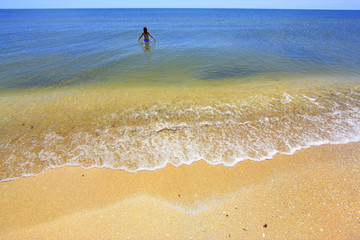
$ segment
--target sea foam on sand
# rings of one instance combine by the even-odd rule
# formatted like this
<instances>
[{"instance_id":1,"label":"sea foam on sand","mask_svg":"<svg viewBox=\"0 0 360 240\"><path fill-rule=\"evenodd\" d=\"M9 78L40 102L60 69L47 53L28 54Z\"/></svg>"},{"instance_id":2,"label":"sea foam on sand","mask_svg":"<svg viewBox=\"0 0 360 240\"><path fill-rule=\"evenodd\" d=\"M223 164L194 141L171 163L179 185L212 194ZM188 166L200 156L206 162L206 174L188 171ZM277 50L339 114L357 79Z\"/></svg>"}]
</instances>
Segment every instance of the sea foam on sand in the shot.
<instances>
[{"instance_id":1,"label":"sea foam on sand","mask_svg":"<svg viewBox=\"0 0 360 240\"><path fill-rule=\"evenodd\" d=\"M343 145L328 145L316 146L298 151L293 155L277 155L271 160L259 162L245 161L231 167L210 165L203 161L177 167L169 165L163 169L131 173L119 170L103 169L93 169L87 170L77 167L67 167L50 170L38 176L0 183L0 237L6 239L204 239L258 239L262 238L301 239L355 239L360 237L360 163L360 143L351 143Z\"/></svg>"}]
</instances>

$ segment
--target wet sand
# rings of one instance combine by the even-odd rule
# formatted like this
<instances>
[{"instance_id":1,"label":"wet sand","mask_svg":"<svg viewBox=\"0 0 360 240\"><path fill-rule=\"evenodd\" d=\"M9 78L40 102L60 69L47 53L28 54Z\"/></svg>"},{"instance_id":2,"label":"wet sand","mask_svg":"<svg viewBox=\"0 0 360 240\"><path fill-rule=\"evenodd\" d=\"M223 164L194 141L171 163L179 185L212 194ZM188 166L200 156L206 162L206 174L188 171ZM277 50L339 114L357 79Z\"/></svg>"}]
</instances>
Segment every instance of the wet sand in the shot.
<instances>
[{"instance_id":1,"label":"wet sand","mask_svg":"<svg viewBox=\"0 0 360 240\"><path fill-rule=\"evenodd\" d=\"M86 170L79 167L66 167L50 170L36 177L31 177L0 183L0 239L262 239L360 239L360 143L349 144L316 146L298 151L293 155L276 155L273 159L261 162L245 161L238 164L234 167L212 166L203 161L177 167L169 165L163 169L130 173L125 171L105 169L94 169Z\"/></svg>"}]
</instances>

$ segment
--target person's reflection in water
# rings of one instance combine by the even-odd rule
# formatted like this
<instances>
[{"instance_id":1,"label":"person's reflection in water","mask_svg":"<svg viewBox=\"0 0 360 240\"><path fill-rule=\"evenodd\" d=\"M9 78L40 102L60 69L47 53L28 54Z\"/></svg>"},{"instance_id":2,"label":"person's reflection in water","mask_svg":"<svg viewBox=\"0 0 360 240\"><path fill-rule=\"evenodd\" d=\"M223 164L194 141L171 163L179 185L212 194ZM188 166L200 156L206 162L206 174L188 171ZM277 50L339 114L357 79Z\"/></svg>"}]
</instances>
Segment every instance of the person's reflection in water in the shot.
<instances>
[{"instance_id":1,"label":"person's reflection in water","mask_svg":"<svg viewBox=\"0 0 360 240\"><path fill-rule=\"evenodd\" d=\"M140 45L142 49L145 53L148 60L150 60L150 56L153 54L152 50L154 50L155 45L155 41L152 45L151 47L149 42L145 42L139 41Z\"/></svg>"},{"instance_id":2,"label":"person's reflection in water","mask_svg":"<svg viewBox=\"0 0 360 240\"><path fill-rule=\"evenodd\" d=\"M145 47L144 48L145 52L147 52L151 51L150 42L145 42Z\"/></svg>"}]
</instances>

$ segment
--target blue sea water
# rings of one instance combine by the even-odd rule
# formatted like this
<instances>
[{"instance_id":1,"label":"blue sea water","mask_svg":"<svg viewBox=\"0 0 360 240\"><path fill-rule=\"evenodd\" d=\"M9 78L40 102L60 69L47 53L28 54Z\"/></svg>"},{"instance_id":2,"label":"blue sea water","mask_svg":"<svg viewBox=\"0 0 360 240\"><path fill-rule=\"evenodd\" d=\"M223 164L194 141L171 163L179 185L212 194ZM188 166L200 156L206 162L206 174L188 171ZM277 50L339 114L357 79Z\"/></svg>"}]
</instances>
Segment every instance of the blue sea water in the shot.
<instances>
[{"instance_id":1,"label":"blue sea water","mask_svg":"<svg viewBox=\"0 0 360 240\"><path fill-rule=\"evenodd\" d=\"M21 88L59 86L97 82L109 82L123 84L141 83L145 84L149 81L147 76L151 75L151 84L171 84L171 77L180 75L182 79L223 80L227 78L257 75L277 76L286 74L337 75L345 74L358 76L360 67L360 11L278 10L206 9L71 9L69 10L0 10L0 86L2 90ZM151 53L144 57L142 46L136 41L145 25L158 41L150 47Z\"/></svg>"},{"instance_id":2,"label":"blue sea water","mask_svg":"<svg viewBox=\"0 0 360 240\"><path fill-rule=\"evenodd\" d=\"M0 10L0 181L37 174L47 169L69 165L87 167L105 167L130 171L153 170L171 164L176 166L202 160L212 164L231 166L248 159L258 161L272 158L276 153L291 154L300 149L315 145L360 141L360 11L277 10L224 9L53 9L49 10ZM138 40L145 25L156 39L148 44Z\"/></svg>"}]
</instances>

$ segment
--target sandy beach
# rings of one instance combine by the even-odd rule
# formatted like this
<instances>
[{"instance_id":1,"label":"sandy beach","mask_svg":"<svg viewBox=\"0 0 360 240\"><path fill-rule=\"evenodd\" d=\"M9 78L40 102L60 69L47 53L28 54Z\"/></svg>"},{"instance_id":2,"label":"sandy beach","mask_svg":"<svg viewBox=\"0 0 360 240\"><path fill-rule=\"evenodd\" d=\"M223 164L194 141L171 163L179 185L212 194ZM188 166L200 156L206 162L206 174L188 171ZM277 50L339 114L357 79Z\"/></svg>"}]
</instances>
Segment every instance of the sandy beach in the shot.
<instances>
[{"instance_id":1,"label":"sandy beach","mask_svg":"<svg viewBox=\"0 0 360 240\"><path fill-rule=\"evenodd\" d=\"M360 143L352 143L342 145L330 145L316 146L298 151L293 155L276 155L273 159L260 162L249 161L241 162L234 167L212 166L203 161L177 167L169 165L163 169L130 173L125 171L105 169L94 169L86 170L79 167L66 167L49 170L39 176L18 179L0 184L0 239L262 239L360 239Z\"/></svg>"},{"instance_id":2,"label":"sandy beach","mask_svg":"<svg viewBox=\"0 0 360 240\"><path fill-rule=\"evenodd\" d=\"M0 18L0 65L0 239L51 239L332 239L360 239L360 54L359 29L360 11L291 9L243 8L209 8L211 4L200 4L198 8L158 8L152 3L152 8L89 8L84 5L72 9L51 8L1 9ZM137 41L144 28L143 22L157 41Z\"/></svg>"}]
</instances>

